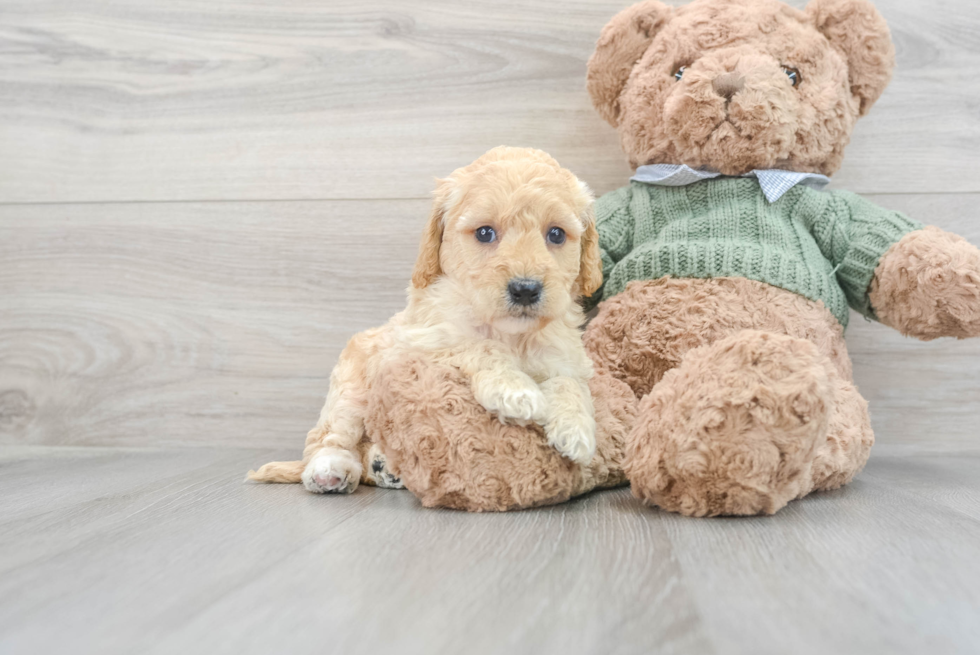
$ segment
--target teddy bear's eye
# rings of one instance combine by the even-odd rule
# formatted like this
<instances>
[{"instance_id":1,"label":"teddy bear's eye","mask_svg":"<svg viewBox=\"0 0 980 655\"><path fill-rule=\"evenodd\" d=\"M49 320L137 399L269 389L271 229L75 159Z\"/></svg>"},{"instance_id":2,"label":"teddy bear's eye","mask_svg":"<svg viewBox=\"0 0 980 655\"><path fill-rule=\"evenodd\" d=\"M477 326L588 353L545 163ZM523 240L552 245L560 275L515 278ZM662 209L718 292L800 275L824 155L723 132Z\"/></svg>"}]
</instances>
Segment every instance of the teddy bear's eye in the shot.
<instances>
[{"instance_id":1,"label":"teddy bear's eye","mask_svg":"<svg viewBox=\"0 0 980 655\"><path fill-rule=\"evenodd\" d=\"M680 81L686 69L686 66L681 66L674 72L674 76L677 81Z\"/></svg>"},{"instance_id":2,"label":"teddy bear's eye","mask_svg":"<svg viewBox=\"0 0 980 655\"><path fill-rule=\"evenodd\" d=\"M783 70L789 78L791 82L792 86L796 87L801 80L801 78L798 70L791 68L787 67L783 67Z\"/></svg>"}]
</instances>

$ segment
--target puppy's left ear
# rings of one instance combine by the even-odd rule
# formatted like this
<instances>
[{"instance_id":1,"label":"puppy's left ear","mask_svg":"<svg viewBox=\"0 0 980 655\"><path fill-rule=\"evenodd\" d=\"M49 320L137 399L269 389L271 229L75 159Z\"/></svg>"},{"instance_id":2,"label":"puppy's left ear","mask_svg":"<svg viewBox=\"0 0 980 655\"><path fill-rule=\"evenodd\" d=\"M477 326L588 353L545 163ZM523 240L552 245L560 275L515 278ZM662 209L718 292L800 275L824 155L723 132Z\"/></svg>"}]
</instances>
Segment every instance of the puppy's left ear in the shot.
<instances>
[{"instance_id":1,"label":"puppy's left ear","mask_svg":"<svg viewBox=\"0 0 980 655\"><path fill-rule=\"evenodd\" d=\"M871 2L867 0L811 0L805 11L810 20L847 62L850 90L860 103L859 115L864 116L881 95L890 81L895 63L895 52L887 23Z\"/></svg>"},{"instance_id":2,"label":"puppy's left ear","mask_svg":"<svg viewBox=\"0 0 980 655\"><path fill-rule=\"evenodd\" d=\"M602 263L599 245L599 236L596 228L593 208L591 202L588 208L581 217L585 223L585 230L580 239L581 250L579 275L577 279L577 286L580 293L583 297L591 297L603 284Z\"/></svg>"},{"instance_id":3,"label":"puppy's left ear","mask_svg":"<svg viewBox=\"0 0 980 655\"><path fill-rule=\"evenodd\" d=\"M417 258L412 278L412 286L418 289L425 288L442 274L440 259L441 246L445 225L445 216L451 205L455 184L452 178L438 180L434 194L432 210L421 239Z\"/></svg>"}]
</instances>

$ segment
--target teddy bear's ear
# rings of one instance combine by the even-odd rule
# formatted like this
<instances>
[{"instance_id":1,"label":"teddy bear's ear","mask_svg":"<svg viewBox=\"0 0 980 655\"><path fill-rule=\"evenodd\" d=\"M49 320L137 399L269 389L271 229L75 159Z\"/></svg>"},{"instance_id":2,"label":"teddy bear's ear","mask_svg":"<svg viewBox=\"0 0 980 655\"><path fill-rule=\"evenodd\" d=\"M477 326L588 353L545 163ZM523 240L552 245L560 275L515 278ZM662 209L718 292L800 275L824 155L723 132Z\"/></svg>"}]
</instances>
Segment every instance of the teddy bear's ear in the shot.
<instances>
[{"instance_id":1,"label":"teddy bear's ear","mask_svg":"<svg viewBox=\"0 0 980 655\"><path fill-rule=\"evenodd\" d=\"M887 23L874 6L867 0L811 0L806 9L807 14L816 27L844 57L848 66L851 93L860 101L860 116L865 115L883 92L891 78L895 62L895 53Z\"/></svg>"},{"instance_id":2,"label":"teddy bear's ear","mask_svg":"<svg viewBox=\"0 0 980 655\"><path fill-rule=\"evenodd\" d=\"M614 127L618 125L620 111L619 98L634 66L650 45L656 35L668 22L673 9L656 0L644 0L618 13L603 29L597 43L596 48L588 63L587 85L593 104L601 116Z\"/></svg>"}]
</instances>

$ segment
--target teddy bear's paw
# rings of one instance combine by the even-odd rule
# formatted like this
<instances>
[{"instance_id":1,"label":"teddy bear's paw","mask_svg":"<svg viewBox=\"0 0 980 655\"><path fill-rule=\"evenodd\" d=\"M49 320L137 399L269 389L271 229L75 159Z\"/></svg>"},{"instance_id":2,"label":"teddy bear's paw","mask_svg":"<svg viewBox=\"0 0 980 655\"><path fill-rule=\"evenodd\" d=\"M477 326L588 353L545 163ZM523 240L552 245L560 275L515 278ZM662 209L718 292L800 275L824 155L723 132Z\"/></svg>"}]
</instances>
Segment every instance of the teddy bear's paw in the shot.
<instances>
[{"instance_id":1,"label":"teddy bear's paw","mask_svg":"<svg viewBox=\"0 0 980 655\"><path fill-rule=\"evenodd\" d=\"M540 423L544 422L547 401L542 391L532 378L521 372L484 371L473 378L473 390L477 401L488 411L497 415L500 420L524 423L532 421Z\"/></svg>"},{"instance_id":2,"label":"teddy bear's paw","mask_svg":"<svg viewBox=\"0 0 980 655\"><path fill-rule=\"evenodd\" d=\"M594 418L586 412L552 417L544 426L548 443L564 456L581 465L586 465L590 463L596 453L596 424Z\"/></svg>"},{"instance_id":3,"label":"teddy bear's paw","mask_svg":"<svg viewBox=\"0 0 980 655\"><path fill-rule=\"evenodd\" d=\"M820 443L825 440L835 397L829 364L809 341L786 336L754 331L745 331L689 352L678 367L668 372L641 404L640 416L629 438L625 470L637 498L668 510L696 516L770 514L812 489L812 466Z\"/></svg>"},{"instance_id":4,"label":"teddy bear's paw","mask_svg":"<svg viewBox=\"0 0 980 655\"><path fill-rule=\"evenodd\" d=\"M362 466L356 454L344 449L327 447L317 452L312 458L303 471L301 478L306 489L314 493L352 493L358 486L362 472Z\"/></svg>"},{"instance_id":5,"label":"teddy bear's paw","mask_svg":"<svg viewBox=\"0 0 980 655\"><path fill-rule=\"evenodd\" d=\"M908 336L926 340L947 336L963 338L980 336L980 251L961 237L934 227L928 227L906 235L887 252L877 267L871 284L870 299L879 320Z\"/></svg>"}]
</instances>

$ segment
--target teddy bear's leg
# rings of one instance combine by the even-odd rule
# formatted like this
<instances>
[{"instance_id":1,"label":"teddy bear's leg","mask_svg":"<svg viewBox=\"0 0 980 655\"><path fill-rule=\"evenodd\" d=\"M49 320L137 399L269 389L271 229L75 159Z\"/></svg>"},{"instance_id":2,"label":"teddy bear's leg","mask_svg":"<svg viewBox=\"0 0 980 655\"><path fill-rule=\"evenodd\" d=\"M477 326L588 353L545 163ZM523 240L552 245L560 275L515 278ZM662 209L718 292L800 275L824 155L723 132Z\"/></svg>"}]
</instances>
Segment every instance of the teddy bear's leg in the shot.
<instances>
[{"instance_id":1,"label":"teddy bear's leg","mask_svg":"<svg viewBox=\"0 0 980 655\"><path fill-rule=\"evenodd\" d=\"M557 503L595 488L618 486L626 482L621 467L627 436L636 416L636 398L627 385L605 373L594 375L589 385L594 405L596 452L588 466L581 466L560 455L547 441L542 427L501 423L476 400L470 381L458 368L434 362L419 353L408 352L386 359L375 381L366 414L366 430L386 456L386 466L400 477L399 481L428 507L448 507L473 511L501 511Z\"/></svg>"},{"instance_id":2,"label":"teddy bear's leg","mask_svg":"<svg viewBox=\"0 0 980 655\"><path fill-rule=\"evenodd\" d=\"M851 368L840 324L826 308L795 293L766 284L741 278L687 279L662 278L655 280L631 282L624 291L603 302L596 317L590 322L583 337L584 344L597 369L606 371L632 388L637 398L642 398L657 384L667 371L680 364L687 352L745 330L756 330L807 339L829 358L841 375L849 378Z\"/></svg>"},{"instance_id":3,"label":"teddy bear's leg","mask_svg":"<svg viewBox=\"0 0 980 655\"><path fill-rule=\"evenodd\" d=\"M827 437L830 418L834 411L836 374L829 360L808 340L747 329L686 353L678 367L668 371L641 403L638 420L628 440L625 470L637 498L668 510L694 516L770 514L812 489L812 466Z\"/></svg>"},{"instance_id":4,"label":"teddy bear's leg","mask_svg":"<svg viewBox=\"0 0 980 655\"><path fill-rule=\"evenodd\" d=\"M601 303L598 314L589 323L583 336L583 343L597 370L605 371L630 386L638 399L644 397L668 370L679 364L684 352L726 335L724 328L718 329L718 317L726 315L720 304L737 306L739 295L718 293L716 288L724 282L713 280L683 280L664 278L658 280L630 282L625 291ZM691 307L698 307L699 317L691 317ZM701 292L705 287L712 287L711 291ZM744 324L738 328L750 327Z\"/></svg>"},{"instance_id":5,"label":"teddy bear's leg","mask_svg":"<svg viewBox=\"0 0 980 655\"><path fill-rule=\"evenodd\" d=\"M812 475L814 491L826 491L836 489L850 482L868 460L874 440L867 403L850 380L834 375L833 380L835 391L834 405L826 438L818 448L814 460Z\"/></svg>"}]
</instances>

